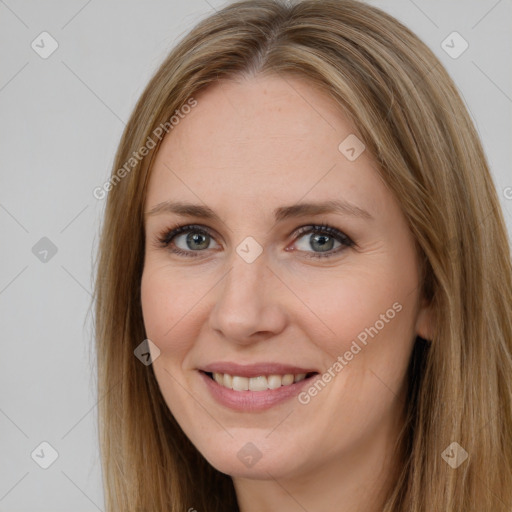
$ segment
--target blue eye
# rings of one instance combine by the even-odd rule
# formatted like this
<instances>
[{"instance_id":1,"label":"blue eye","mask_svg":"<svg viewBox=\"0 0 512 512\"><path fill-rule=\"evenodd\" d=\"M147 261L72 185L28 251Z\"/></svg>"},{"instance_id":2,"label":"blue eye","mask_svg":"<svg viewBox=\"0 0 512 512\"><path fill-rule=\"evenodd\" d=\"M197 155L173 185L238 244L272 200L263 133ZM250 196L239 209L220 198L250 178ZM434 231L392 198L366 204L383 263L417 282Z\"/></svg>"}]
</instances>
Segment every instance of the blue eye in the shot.
<instances>
[{"instance_id":1,"label":"blue eye","mask_svg":"<svg viewBox=\"0 0 512 512\"><path fill-rule=\"evenodd\" d=\"M355 245L353 241L346 235L337 229L327 225L316 225L312 226L304 226L298 230L297 235L302 235L300 238L310 235L306 243L311 247L315 247L319 248L320 252L313 252L307 257L330 257L336 255L345 249L345 247L351 247ZM333 251L334 242L338 242L340 244L337 249L338 250Z\"/></svg>"},{"instance_id":2,"label":"blue eye","mask_svg":"<svg viewBox=\"0 0 512 512\"><path fill-rule=\"evenodd\" d=\"M156 241L158 247L168 248L172 253L188 257L199 257L197 253L209 249L210 242L214 239L213 235L208 228L196 225L191 225L179 226L166 230L158 235ZM306 243L310 247L317 248L320 252L299 249L300 252L312 253L306 257L330 257L336 255L348 247L355 246L354 242L346 235L337 229L327 225L318 225L304 226L298 229L294 235L299 238L306 238L306 235L310 235ZM184 240L185 247L180 247L176 245L176 239L183 235L187 235ZM334 242L338 242L339 246L334 250Z\"/></svg>"},{"instance_id":3,"label":"blue eye","mask_svg":"<svg viewBox=\"0 0 512 512\"><path fill-rule=\"evenodd\" d=\"M157 241L160 245L160 247L168 248L172 241L173 247L169 249L176 254L189 257L197 257L198 255L192 253L197 252L201 252L208 248L209 242L213 237L211 233L206 229L200 226L191 225L179 226L179 225L172 229L165 231L158 236ZM188 234L185 238L185 244L190 250L184 249L176 246L174 239L184 234Z\"/></svg>"}]
</instances>

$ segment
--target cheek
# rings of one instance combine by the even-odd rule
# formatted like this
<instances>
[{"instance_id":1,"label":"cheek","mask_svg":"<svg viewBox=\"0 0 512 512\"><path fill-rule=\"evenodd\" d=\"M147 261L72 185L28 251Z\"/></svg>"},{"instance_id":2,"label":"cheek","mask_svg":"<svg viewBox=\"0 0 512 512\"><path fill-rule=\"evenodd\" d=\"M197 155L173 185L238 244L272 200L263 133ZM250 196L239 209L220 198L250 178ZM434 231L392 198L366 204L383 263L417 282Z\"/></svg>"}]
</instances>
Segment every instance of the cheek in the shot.
<instances>
[{"instance_id":1,"label":"cheek","mask_svg":"<svg viewBox=\"0 0 512 512\"><path fill-rule=\"evenodd\" d=\"M397 398L402 390L414 335L415 294L411 294L409 284L396 278L391 272L386 273L382 267L373 274L354 273L352 277L339 280L340 286L325 283L315 292L311 292L303 300L318 314L322 322L310 315L309 323L304 318L300 320L303 331L311 333L313 323L328 325L322 332L328 332L327 336L310 337L324 355L323 377L326 385L306 388L300 403L307 404L305 410L321 423L330 425L333 431L338 432L342 444L348 439L359 439L365 427L373 430L390 414L394 413Z\"/></svg>"},{"instance_id":2,"label":"cheek","mask_svg":"<svg viewBox=\"0 0 512 512\"><path fill-rule=\"evenodd\" d=\"M192 307L199 299L191 296L179 281L179 274L159 265L150 265L144 267L141 283L141 300L143 319L147 337L159 348L160 354L153 362L152 367L163 397L168 407L178 419L196 416L199 412L193 409L194 403L184 391L183 363L192 346L191 340L195 339L197 335L194 331L191 321L194 312Z\"/></svg>"},{"instance_id":3,"label":"cheek","mask_svg":"<svg viewBox=\"0 0 512 512\"><path fill-rule=\"evenodd\" d=\"M374 398L381 396L385 385L394 392L400 389L414 338L415 301L417 296L417 277L413 259L405 261L395 259L395 255L379 254L371 263L358 266L344 267L342 275L319 277L317 272L314 287L302 285L301 299L310 308L306 315L303 307L296 312L295 321L323 353L325 371L331 370L336 376L335 381L331 388L334 395L343 396L345 403L358 402L364 396L366 403L373 403ZM338 356L344 358L340 363Z\"/></svg>"},{"instance_id":4,"label":"cheek","mask_svg":"<svg viewBox=\"0 0 512 512\"><path fill-rule=\"evenodd\" d=\"M299 298L306 308L299 304L296 310L295 321L309 333L314 328L319 335L311 339L314 341L324 340L323 344L328 345L330 353L340 353L354 339L377 322L380 331L385 324L387 330L401 315L396 311L406 296L406 283L395 274L395 270L375 261L375 264L357 268L353 266L344 269L338 274L334 272L322 276L317 273L299 282L295 277L294 290L300 290ZM288 282L293 277L289 275Z\"/></svg>"},{"instance_id":5,"label":"cheek","mask_svg":"<svg viewBox=\"0 0 512 512\"><path fill-rule=\"evenodd\" d=\"M145 266L141 282L141 301L143 318L147 337L161 349L161 355L165 357L170 354L177 356L183 353L188 347L188 340L190 336L185 336L183 328L190 323L183 320L191 315L192 305L198 300L188 296L186 289L176 276L176 271L167 271L163 268Z\"/></svg>"}]
</instances>

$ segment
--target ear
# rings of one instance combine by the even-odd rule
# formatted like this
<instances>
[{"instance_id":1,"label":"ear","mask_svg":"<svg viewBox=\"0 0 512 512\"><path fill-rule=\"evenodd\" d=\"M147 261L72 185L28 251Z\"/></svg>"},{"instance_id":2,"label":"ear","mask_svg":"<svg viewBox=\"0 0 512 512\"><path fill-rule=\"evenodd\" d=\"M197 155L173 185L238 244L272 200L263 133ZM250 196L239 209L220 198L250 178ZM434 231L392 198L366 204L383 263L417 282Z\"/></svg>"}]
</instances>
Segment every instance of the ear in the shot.
<instances>
[{"instance_id":1,"label":"ear","mask_svg":"<svg viewBox=\"0 0 512 512\"><path fill-rule=\"evenodd\" d=\"M417 335L424 339L429 340L433 340L434 324L434 318L432 306L430 302L426 298L422 297L416 320L415 330Z\"/></svg>"}]
</instances>

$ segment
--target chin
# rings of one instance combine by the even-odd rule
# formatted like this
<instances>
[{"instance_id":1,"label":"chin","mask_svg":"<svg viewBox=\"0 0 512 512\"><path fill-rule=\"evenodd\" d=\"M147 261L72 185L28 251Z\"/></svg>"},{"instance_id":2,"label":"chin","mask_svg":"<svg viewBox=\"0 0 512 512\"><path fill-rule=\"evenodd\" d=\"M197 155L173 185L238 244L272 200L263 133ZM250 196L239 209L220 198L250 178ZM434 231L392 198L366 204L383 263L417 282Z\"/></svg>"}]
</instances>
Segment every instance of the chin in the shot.
<instances>
[{"instance_id":1,"label":"chin","mask_svg":"<svg viewBox=\"0 0 512 512\"><path fill-rule=\"evenodd\" d=\"M290 476L299 471L304 461L297 458L297 450L293 450L291 446L284 445L277 437L274 441L264 438L268 433L262 434L258 436L238 435L227 443L218 443L214 450L210 444L206 450L200 450L202 454L211 465L219 471L232 477L266 480L272 478L284 478Z\"/></svg>"}]
</instances>

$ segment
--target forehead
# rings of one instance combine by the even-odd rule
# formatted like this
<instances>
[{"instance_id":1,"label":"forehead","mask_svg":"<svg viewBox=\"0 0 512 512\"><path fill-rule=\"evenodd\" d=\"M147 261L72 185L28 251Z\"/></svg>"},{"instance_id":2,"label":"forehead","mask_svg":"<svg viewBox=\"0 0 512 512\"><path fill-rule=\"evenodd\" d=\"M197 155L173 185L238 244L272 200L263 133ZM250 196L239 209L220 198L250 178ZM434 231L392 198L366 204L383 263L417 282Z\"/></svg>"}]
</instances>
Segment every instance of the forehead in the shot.
<instances>
[{"instance_id":1,"label":"forehead","mask_svg":"<svg viewBox=\"0 0 512 512\"><path fill-rule=\"evenodd\" d=\"M198 198L208 204L215 203L217 197L232 197L242 204L255 206L274 199L276 203L295 202L306 196L310 200L342 197L374 204L373 211L385 198L385 192L373 160L366 150L355 161L349 161L338 147L347 137L356 135L355 128L342 113L332 98L305 80L288 77L267 76L255 78L219 81L196 96L197 106L184 116L163 141L154 162L146 202L154 204L161 201L186 197L197 202Z\"/></svg>"},{"instance_id":2,"label":"forehead","mask_svg":"<svg viewBox=\"0 0 512 512\"><path fill-rule=\"evenodd\" d=\"M196 98L198 104L180 125L173 130L168 138L171 146L175 141L176 145L195 145L194 152L186 156L201 158L206 154L210 156L235 158L238 154L242 156L253 153L261 153L263 149L274 150L283 148L283 142L294 143L293 149L297 151L308 146L313 146L323 140L326 149L331 141L332 149L337 150L336 142L340 136L354 132L354 128L345 120L335 102L311 84L302 79L287 77L268 76L245 79L225 80L216 83L200 93ZM230 152L225 151L227 146L231 148ZM326 134L330 137L329 141L325 140Z\"/></svg>"}]
</instances>

